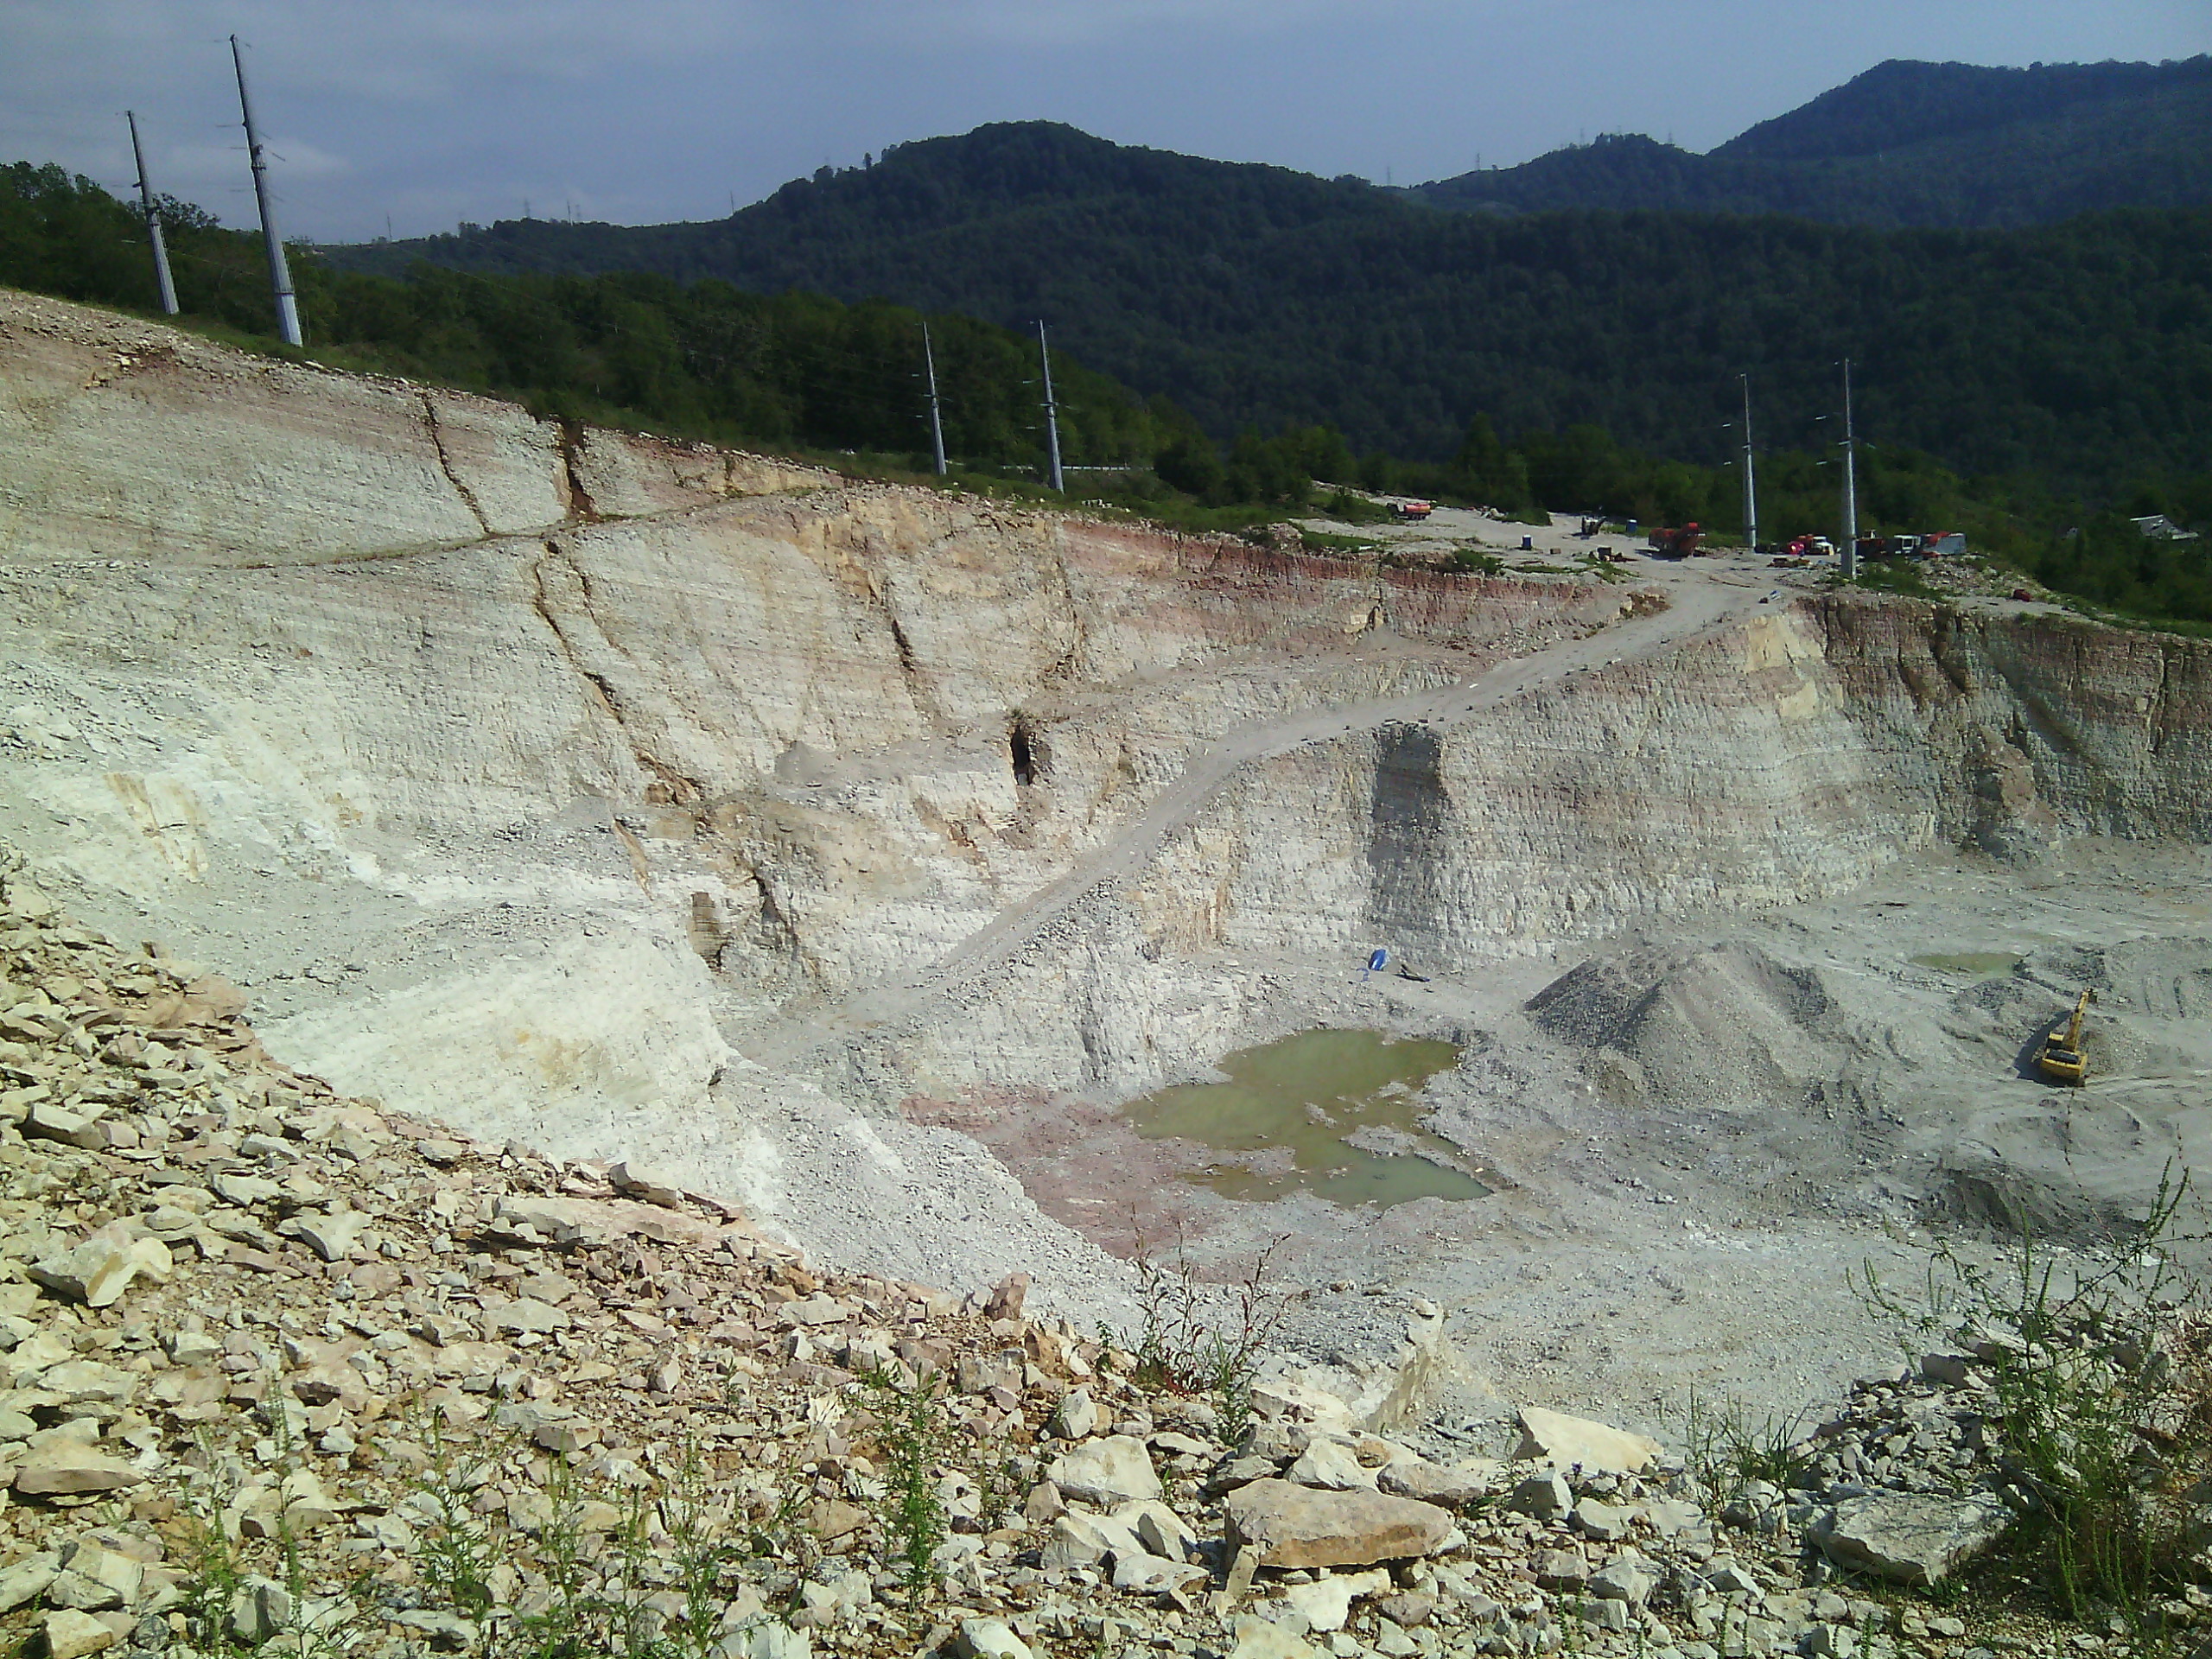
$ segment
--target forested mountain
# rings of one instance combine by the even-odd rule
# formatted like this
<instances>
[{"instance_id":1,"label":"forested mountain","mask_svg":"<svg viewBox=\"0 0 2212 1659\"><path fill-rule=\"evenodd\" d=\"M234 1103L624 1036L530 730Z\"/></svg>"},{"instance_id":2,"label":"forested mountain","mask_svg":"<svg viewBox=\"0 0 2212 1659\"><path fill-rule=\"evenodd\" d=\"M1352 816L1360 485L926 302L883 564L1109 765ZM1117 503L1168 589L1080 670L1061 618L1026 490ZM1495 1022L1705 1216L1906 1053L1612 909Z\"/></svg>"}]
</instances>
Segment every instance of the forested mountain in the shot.
<instances>
[{"instance_id":1,"label":"forested mountain","mask_svg":"<svg viewBox=\"0 0 2212 1659\"><path fill-rule=\"evenodd\" d=\"M2037 64L2026 69L1891 60L1789 112L1757 124L1712 152L1735 159L1819 160L1876 153L1929 140L2083 111L2090 106L2153 101L2176 92L2202 93L2212 80L2212 55L2166 63Z\"/></svg>"},{"instance_id":2,"label":"forested mountain","mask_svg":"<svg viewBox=\"0 0 2212 1659\"><path fill-rule=\"evenodd\" d=\"M1592 208L1782 213L1828 223L1878 227L1988 228L2052 222L2089 211L2122 206L2177 207L2212 204L2212 56L2168 64L2050 65L2019 70L1891 60L1700 156L1639 135L1609 136L1508 168L1490 168L1414 188L1407 194L1428 205L1452 209L1519 212Z\"/></svg>"},{"instance_id":3,"label":"forested mountain","mask_svg":"<svg viewBox=\"0 0 2212 1659\"><path fill-rule=\"evenodd\" d=\"M1764 434L1778 444L1806 443L1836 403L1838 359L1859 360L1866 429L1976 472L2034 471L2076 484L2200 468L2212 431L2212 211L2119 212L2013 232L1859 232L1772 217L1591 213L1506 216L1434 213L1362 184L1120 147L1052 124L1029 122L901 146L866 168L817 175L722 221L637 228L524 220L422 243L331 251L337 264L403 270L414 259L486 272L651 270L685 282L711 276L764 294L795 288L967 314L1013 327L1041 315L1084 361L1147 394L1166 394L1223 438L1246 426L1332 422L1359 448L1448 456L1479 411L1509 435L1593 420L1642 449L1699 461L1725 455L1742 371L1751 372Z\"/></svg>"},{"instance_id":4,"label":"forested mountain","mask_svg":"<svg viewBox=\"0 0 2212 1659\"><path fill-rule=\"evenodd\" d=\"M550 417L600 421L734 442L912 455L929 448L921 315L883 302L847 304L810 293L752 294L714 280L683 286L651 273L494 276L421 267L409 281L330 270L311 257L293 264L308 339L317 359L517 397ZM54 166L0 165L0 284L149 311L156 302L143 225L135 208ZM965 316L930 318L946 445L953 459L1031 473L1043 461L1035 341ZM194 206L168 199L162 206L179 296L188 316L259 335L270 332L270 302L259 237L223 228ZM1152 406L1063 352L1053 361L1063 448L1070 462L1147 465L1163 446L1197 432L1188 416L1163 404Z\"/></svg>"}]
</instances>

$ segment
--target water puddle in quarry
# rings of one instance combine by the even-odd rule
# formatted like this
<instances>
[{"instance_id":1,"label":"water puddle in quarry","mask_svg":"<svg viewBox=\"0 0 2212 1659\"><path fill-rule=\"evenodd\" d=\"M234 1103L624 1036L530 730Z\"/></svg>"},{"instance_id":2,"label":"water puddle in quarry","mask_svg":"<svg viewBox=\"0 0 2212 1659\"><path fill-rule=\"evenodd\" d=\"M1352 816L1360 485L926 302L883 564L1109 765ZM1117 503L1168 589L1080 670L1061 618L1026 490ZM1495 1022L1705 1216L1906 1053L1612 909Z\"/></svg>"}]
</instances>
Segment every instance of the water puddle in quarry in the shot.
<instances>
[{"instance_id":1,"label":"water puddle in quarry","mask_svg":"<svg viewBox=\"0 0 2212 1659\"><path fill-rule=\"evenodd\" d=\"M1128 1104L1123 1116L1138 1134L1147 1138L1184 1138L1232 1155L1187 1177L1230 1198L1266 1201L1303 1191L1346 1206L1390 1206L1426 1197L1459 1200L1485 1197L1491 1189L1451 1165L1457 1155L1450 1145L1419 1127L1418 1092L1429 1078L1457 1064L1460 1046L1442 1040L1393 1040L1379 1032L1323 1028L1229 1054L1217 1063L1230 1082L1173 1086Z\"/></svg>"},{"instance_id":2,"label":"water puddle in quarry","mask_svg":"<svg viewBox=\"0 0 2212 1659\"><path fill-rule=\"evenodd\" d=\"M2018 954L2002 952L1962 952L1916 955L1910 959L1915 964L1945 972L1983 978L2010 975L2025 959Z\"/></svg>"}]
</instances>

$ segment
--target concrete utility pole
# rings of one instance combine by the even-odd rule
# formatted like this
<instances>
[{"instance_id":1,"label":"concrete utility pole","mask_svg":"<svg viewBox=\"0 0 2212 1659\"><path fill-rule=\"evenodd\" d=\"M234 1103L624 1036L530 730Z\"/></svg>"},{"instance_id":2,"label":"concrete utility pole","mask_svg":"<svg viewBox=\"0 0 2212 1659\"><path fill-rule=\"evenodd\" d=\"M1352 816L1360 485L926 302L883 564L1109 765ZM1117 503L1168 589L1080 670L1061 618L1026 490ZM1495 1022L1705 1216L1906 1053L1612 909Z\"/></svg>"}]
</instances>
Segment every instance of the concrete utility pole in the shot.
<instances>
[{"instance_id":1,"label":"concrete utility pole","mask_svg":"<svg viewBox=\"0 0 2212 1659\"><path fill-rule=\"evenodd\" d=\"M1840 565L1847 580L1858 575L1858 513L1855 481L1855 432L1853 423L1850 359L1843 361L1845 438L1844 442L1844 537Z\"/></svg>"},{"instance_id":2,"label":"concrete utility pole","mask_svg":"<svg viewBox=\"0 0 2212 1659\"><path fill-rule=\"evenodd\" d=\"M231 41L257 200L264 234L279 334L285 343L296 347L304 345L295 293L283 245L274 219L267 179L267 162L251 110L238 36L232 35Z\"/></svg>"},{"instance_id":3,"label":"concrete utility pole","mask_svg":"<svg viewBox=\"0 0 2212 1659\"><path fill-rule=\"evenodd\" d=\"M940 400L934 368L933 352L928 325L925 321L923 324L926 376L935 473L943 477L948 470L942 429Z\"/></svg>"},{"instance_id":4,"label":"concrete utility pole","mask_svg":"<svg viewBox=\"0 0 2212 1659\"><path fill-rule=\"evenodd\" d=\"M1744 416L1743 426L1743 469L1748 544L1755 550L1758 544L1756 486L1755 483L1751 398L1748 371L1739 376L1743 383Z\"/></svg>"},{"instance_id":5,"label":"concrete utility pole","mask_svg":"<svg viewBox=\"0 0 2212 1659\"><path fill-rule=\"evenodd\" d=\"M150 242L160 302L165 315L176 315L180 310L167 253L162 225L155 205L134 112L125 111L130 132L143 212Z\"/></svg>"},{"instance_id":6,"label":"concrete utility pole","mask_svg":"<svg viewBox=\"0 0 2212 1659\"><path fill-rule=\"evenodd\" d=\"M1043 373L1044 405L1046 416L1050 463L1050 484L1056 493L1065 493L1065 485L1057 422L1057 410L1050 374L1049 349L1045 322L1039 319L1038 326Z\"/></svg>"}]
</instances>

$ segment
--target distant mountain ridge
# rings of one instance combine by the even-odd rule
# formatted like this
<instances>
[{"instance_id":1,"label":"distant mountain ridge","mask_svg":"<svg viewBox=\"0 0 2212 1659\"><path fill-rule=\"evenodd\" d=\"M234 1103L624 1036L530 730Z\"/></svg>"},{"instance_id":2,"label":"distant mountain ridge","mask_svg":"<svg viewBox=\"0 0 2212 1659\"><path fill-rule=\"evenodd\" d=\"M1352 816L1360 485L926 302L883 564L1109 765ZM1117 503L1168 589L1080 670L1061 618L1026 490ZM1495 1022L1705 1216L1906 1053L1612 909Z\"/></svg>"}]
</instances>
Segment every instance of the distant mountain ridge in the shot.
<instances>
[{"instance_id":1,"label":"distant mountain ridge","mask_svg":"<svg viewBox=\"0 0 2212 1659\"><path fill-rule=\"evenodd\" d=\"M823 169L724 219L639 227L523 219L416 242L327 250L333 264L398 275L419 260L463 271L549 276L626 271L772 295L800 290L964 315L1020 330L1049 318L1056 343L1141 394L1170 397L1213 435L1329 421L1357 447L1428 459L1455 454L1478 412L1510 435L1596 421L1639 448L1686 461L1719 460L1744 370L1762 397L1761 430L1778 445L1819 442L1812 418L1833 408L1839 359L1859 362L1862 430L1972 471L2081 480L2200 469L2212 422L2212 210L2136 208L2010 229L1884 228L1819 224L1812 213L1641 210L1628 189L1605 211L1446 212L1364 182L1117 145L1059 124L1023 121L898 146L865 168ZM1851 168L1856 162L1781 162L1694 156L1645 139L1620 139L1531 162L1522 175L1605 160L1645 193L1700 188L1698 168ZM1862 143L1865 124L1847 99L1759 143L1799 148ZM2021 124L2004 121L1919 140L1920 147L2014 145ZM2125 91L2069 105L2091 125L2141 102ZM2194 81L2165 74L2158 95L2193 96Z\"/></svg>"},{"instance_id":2,"label":"distant mountain ridge","mask_svg":"<svg viewBox=\"0 0 2212 1659\"><path fill-rule=\"evenodd\" d=\"M2046 223L2114 206L2186 207L2212 203L2212 55L2164 64L2051 65L2018 69L1891 60L1701 155L1638 135L1604 135L1595 143L1554 151L1516 167L1482 170L1412 188L1404 194L1430 206L1457 210L1528 212L1581 209L1771 213L1832 223L1885 227L1988 228Z\"/></svg>"},{"instance_id":3,"label":"distant mountain ridge","mask_svg":"<svg viewBox=\"0 0 2212 1659\"><path fill-rule=\"evenodd\" d=\"M2025 69L1889 60L1790 111L1756 124L1710 152L1731 159L1806 162L1877 153L1904 145L2050 116L2090 104L2155 99L2178 90L2212 86L2212 55L2168 63L2038 64Z\"/></svg>"}]
</instances>

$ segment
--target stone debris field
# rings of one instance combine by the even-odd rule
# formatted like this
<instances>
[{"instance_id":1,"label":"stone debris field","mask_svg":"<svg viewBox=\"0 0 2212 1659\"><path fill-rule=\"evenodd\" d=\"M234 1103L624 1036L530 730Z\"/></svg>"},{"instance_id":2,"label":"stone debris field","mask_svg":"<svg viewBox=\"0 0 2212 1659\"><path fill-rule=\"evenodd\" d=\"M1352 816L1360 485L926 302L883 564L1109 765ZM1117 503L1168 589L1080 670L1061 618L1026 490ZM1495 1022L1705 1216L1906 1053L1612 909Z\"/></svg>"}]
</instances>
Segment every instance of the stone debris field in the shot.
<instances>
[{"instance_id":1,"label":"stone debris field","mask_svg":"<svg viewBox=\"0 0 2212 1659\"><path fill-rule=\"evenodd\" d=\"M1149 1651L1268 1659L1532 1653L1940 1655L2022 1651L2034 1630L1989 1634L1897 1596L1897 1586L1937 1583L1989 1546L2010 1517L1973 1357L1933 1356L1918 1374L1866 1383L1802 1445L1808 1487L1702 1477L1649 1439L1529 1405L1510 1458L1457 1459L1433 1436L1370 1433L1345 1402L1276 1361L1239 1404L1144 1379L1137 1356L1059 1319L1027 1317L1020 1275L980 1296L813 1269L726 1205L628 1168L560 1163L384 1113L270 1058L226 984L71 924L10 861L0 889L0 1222L7 1394L0 1401L0 1626L55 1655L539 1653L561 1631L612 1650L798 1659L811 1651L990 1656ZM923 1474L947 1527L919 1573L900 1559L889 1500L904 1401L922 1400L941 1437Z\"/></svg>"}]
</instances>

